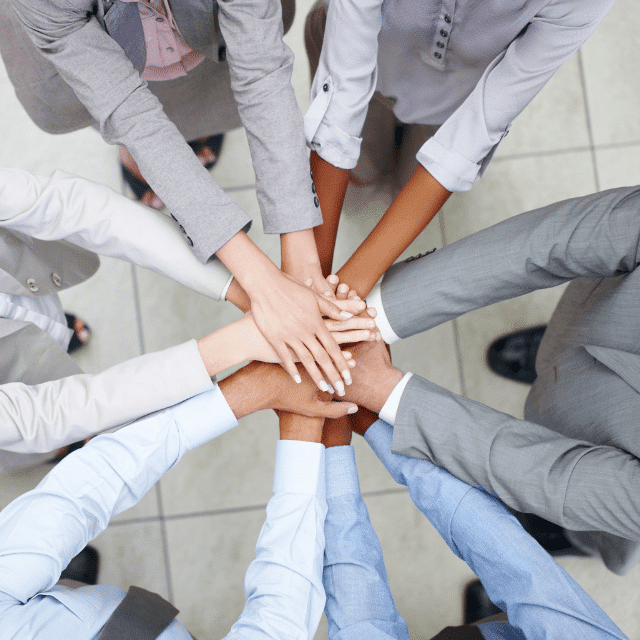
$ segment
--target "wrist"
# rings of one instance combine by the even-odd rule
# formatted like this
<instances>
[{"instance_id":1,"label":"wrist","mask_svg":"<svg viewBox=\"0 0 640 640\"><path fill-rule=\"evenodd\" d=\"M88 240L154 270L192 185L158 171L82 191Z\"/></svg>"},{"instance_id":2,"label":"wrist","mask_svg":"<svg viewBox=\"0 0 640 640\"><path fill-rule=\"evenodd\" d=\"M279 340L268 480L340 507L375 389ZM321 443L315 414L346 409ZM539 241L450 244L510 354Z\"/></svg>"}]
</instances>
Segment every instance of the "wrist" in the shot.
<instances>
[{"instance_id":1,"label":"wrist","mask_svg":"<svg viewBox=\"0 0 640 640\"><path fill-rule=\"evenodd\" d=\"M285 412L280 412L279 416L280 420L280 440L294 440L320 443L322 440L322 435L324 422L324 418L313 418Z\"/></svg>"},{"instance_id":2,"label":"wrist","mask_svg":"<svg viewBox=\"0 0 640 640\"><path fill-rule=\"evenodd\" d=\"M245 339L246 327L245 317L220 329L197 341L197 347L208 374L211 377L230 367L250 359L250 343Z\"/></svg>"},{"instance_id":3,"label":"wrist","mask_svg":"<svg viewBox=\"0 0 640 640\"><path fill-rule=\"evenodd\" d=\"M281 266L283 271L303 281L307 278L313 276L320 271L320 262L317 251L313 229L308 229L299 231L281 234Z\"/></svg>"},{"instance_id":4,"label":"wrist","mask_svg":"<svg viewBox=\"0 0 640 640\"><path fill-rule=\"evenodd\" d=\"M271 407L273 391L268 388L268 375L261 375L261 368L260 363L251 363L218 383L219 387L233 413L238 420L247 415Z\"/></svg>"}]
</instances>

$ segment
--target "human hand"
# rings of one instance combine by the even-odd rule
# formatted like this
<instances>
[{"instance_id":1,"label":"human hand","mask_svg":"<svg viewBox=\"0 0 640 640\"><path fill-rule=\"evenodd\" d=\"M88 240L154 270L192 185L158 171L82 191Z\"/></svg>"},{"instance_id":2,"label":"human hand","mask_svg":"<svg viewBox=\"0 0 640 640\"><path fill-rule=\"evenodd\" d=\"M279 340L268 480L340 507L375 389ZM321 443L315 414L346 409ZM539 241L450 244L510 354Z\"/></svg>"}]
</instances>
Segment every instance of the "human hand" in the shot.
<instances>
[{"instance_id":1,"label":"human hand","mask_svg":"<svg viewBox=\"0 0 640 640\"><path fill-rule=\"evenodd\" d=\"M237 419L259 410L268 408L311 417L334 418L357 412L357 405L350 403L331 401L330 396L319 391L308 374L302 370L300 374L301 382L296 384L279 365L254 361L219 383L219 387Z\"/></svg>"},{"instance_id":2,"label":"human hand","mask_svg":"<svg viewBox=\"0 0 640 640\"><path fill-rule=\"evenodd\" d=\"M329 329L325 326L321 313L332 319L343 321L362 311L366 306L363 301L354 299L339 301L331 301L313 292L306 286L280 271L266 273L249 292L253 316L260 331L272 346L283 366L296 382L300 378L289 348L293 351L321 390L329 390L318 365L322 368L330 384L341 394L345 391L341 376L347 384L351 383L349 367Z\"/></svg>"},{"instance_id":3,"label":"human hand","mask_svg":"<svg viewBox=\"0 0 640 640\"><path fill-rule=\"evenodd\" d=\"M368 342L350 346L351 355L357 362L357 366L353 373L353 384L347 387L344 399L351 401L378 414L393 390L405 374L393 366L386 345L382 340L374 343Z\"/></svg>"},{"instance_id":4,"label":"human hand","mask_svg":"<svg viewBox=\"0 0 640 640\"><path fill-rule=\"evenodd\" d=\"M239 328L238 338L246 349L247 359L273 363L280 363L280 357L258 328L251 310L238 322ZM369 317L359 316L341 321L324 319L325 326L331 333L337 344L354 343L362 341L374 341L376 337L375 322ZM355 363L351 358L350 352L344 350L342 354L350 368L354 367ZM295 362L299 362L297 355L292 350L290 352Z\"/></svg>"}]
</instances>

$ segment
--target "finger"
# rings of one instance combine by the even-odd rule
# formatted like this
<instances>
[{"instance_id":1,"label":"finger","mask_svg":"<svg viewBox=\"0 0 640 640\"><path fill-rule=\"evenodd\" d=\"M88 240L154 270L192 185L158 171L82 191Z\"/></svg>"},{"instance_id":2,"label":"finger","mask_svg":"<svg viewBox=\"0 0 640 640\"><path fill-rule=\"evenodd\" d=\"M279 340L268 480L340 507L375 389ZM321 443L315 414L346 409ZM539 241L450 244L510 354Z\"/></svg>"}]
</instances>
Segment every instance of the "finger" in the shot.
<instances>
[{"instance_id":1,"label":"finger","mask_svg":"<svg viewBox=\"0 0 640 640\"><path fill-rule=\"evenodd\" d=\"M355 298L359 300L361 299L356 290L351 290L348 292L347 299L350 299Z\"/></svg>"},{"instance_id":2,"label":"finger","mask_svg":"<svg viewBox=\"0 0 640 640\"><path fill-rule=\"evenodd\" d=\"M301 378L295 364L291 353L285 344L283 343L276 345L272 345L278 356L280 363L287 372L296 383L301 384Z\"/></svg>"},{"instance_id":3,"label":"finger","mask_svg":"<svg viewBox=\"0 0 640 640\"><path fill-rule=\"evenodd\" d=\"M325 297L331 299L335 299L335 286L331 285L323 278L319 278L313 282L313 289Z\"/></svg>"},{"instance_id":4,"label":"finger","mask_svg":"<svg viewBox=\"0 0 640 640\"><path fill-rule=\"evenodd\" d=\"M311 288L313 284L313 280L312 278L308 278L304 283L307 287Z\"/></svg>"},{"instance_id":5,"label":"finger","mask_svg":"<svg viewBox=\"0 0 640 640\"><path fill-rule=\"evenodd\" d=\"M368 315L372 318L375 318L377 315L377 310L374 308L376 307L367 307L367 311Z\"/></svg>"},{"instance_id":6,"label":"finger","mask_svg":"<svg viewBox=\"0 0 640 640\"><path fill-rule=\"evenodd\" d=\"M322 325L321 325L317 334L318 339L340 372L343 380L347 385L351 384L351 375L346 360L331 333ZM333 385L338 391L339 395L344 395L340 392L343 387L341 380L337 379ZM333 378L330 380L333 382Z\"/></svg>"},{"instance_id":7,"label":"finger","mask_svg":"<svg viewBox=\"0 0 640 640\"><path fill-rule=\"evenodd\" d=\"M295 352L301 363L305 368L315 383L321 391L328 392L329 386L323 376L314 359L314 357L305 344L298 342L299 343L289 345Z\"/></svg>"},{"instance_id":8,"label":"finger","mask_svg":"<svg viewBox=\"0 0 640 640\"><path fill-rule=\"evenodd\" d=\"M326 279L328 285L331 290L334 294L339 283L339 278L337 275L333 274L329 275Z\"/></svg>"},{"instance_id":9,"label":"finger","mask_svg":"<svg viewBox=\"0 0 640 640\"><path fill-rule=\"evenodd\" d=\"M366 308L366 303L362 300L356 299L354 296L354 298L343 300L338 300L336 299L332 300L332 303L341 309L349 312L355 315L362 313Z\"/></svg>"},{"instance_id":10,"label":"finger","mask_svg":"<svg viewBox=\"0 0 640 640\"><path fill-rule=\"evenodd\" d=\"M340 300L334 299L330 301L319 296L317 298L318 306L322 314L336 320L344 320L360 313L365 310L366 305L365 301L352 299L350 300Z\"/></svg>"},{"instance_id":11,"label":"finger","mask_svg":"<svg viewBox=\"0 0 640 640\"><path fill-rule=\"evenodd\" d=\"M353 403L332 401L324 402L318 400L311 410L309 415L313 417L339 418L349 414L353 414L357 412L358 406Z\"/></svg>"},{"instance_id":12,"label":"finger","mask_svg":"<svg viewBox=\"0 0 640 640\"><path fill-rule=\"evenodd\" d=\"M354 317L350 319L342 321L336 321L328 319L324 320L325 327L332 332L346 331L370 329L375 331L376 327L375 321L367 317Z\"/></svg>"},{"instance_id":13,"label":"finger","mask_svg":"<svg viewBox=\"0 0 640 640\"><path fill-rule=\"evenodd\" d=\"M358 331L337 332L332 334L332 335L338 344L343 344L367 341L371 342L376 340L377 332L373 332L368 330L356 330Z\"/></svg>"},{"instance_id":14,"label":"finger","mask_svg":"<svg viewBox=\"0 0 640 640\"><path fill-rule=\"evenodd\" d=\"M344 283L342 283L338 285L336 292L336 298L339 300L346 300L349 289L348 285Z\"/></svg>"},{"instance_id":15,"label":"finger","mask_svg":"<svg viewBox=\"0 0 640 640\"><path fill-rule=\"evenodd\" d=\"M316 362L324 371L325 377L337 391L339 395L344 395L344 386L341 375L335 367L334 362L327 351L318 340L314 340L314 342L306 345L309 349ZM335 342L333 341L334 346L344 363L340 370L348 369L345 358Z\"/></svg>"}]
</instances>

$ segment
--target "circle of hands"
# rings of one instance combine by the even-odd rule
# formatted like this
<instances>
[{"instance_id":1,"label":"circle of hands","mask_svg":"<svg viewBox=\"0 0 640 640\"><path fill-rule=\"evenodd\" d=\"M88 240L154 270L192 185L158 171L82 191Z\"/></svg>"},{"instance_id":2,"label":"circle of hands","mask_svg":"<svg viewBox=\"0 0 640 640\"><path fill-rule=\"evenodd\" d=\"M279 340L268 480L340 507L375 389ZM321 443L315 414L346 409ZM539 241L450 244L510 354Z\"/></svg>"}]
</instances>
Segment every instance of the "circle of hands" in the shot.
<instances>
[{"instance_id":1,"label":"circle of hands","mask_svg":"<svg viewBox=\"0 0 640 640\"><path fill-rule=\"evenodd\" d=\"M298 353L288 346L286 355L289 360L287 364L263 333L252 310L247 311L242 319L242 342L248 346L254 361L246 367L248 375L256 379L270 376L275 393L264 404L278 411L318 418L339 418L356 412L363 400L371 383L368 379L380 374L384 370L393 369L387 349L375 321L376 309L368 308L358 295L345 284L339 284L338 276L332 275L326 279L326 289L321 295L315 294L318 299L325 298L329 305L318 304L322 314L323 331L317 340L317 350L312 351L303 345L297 345ZM352 379L351 371L357 367L356 360L367 364L366 381L358 376L356 370ZM340 374L335 366L340 358L347 364ZM322 348L333 343L340 357L332 350ZM304 283L310 290L314 282L310 278ZM341 351L338 344L346 350Z\"/></svg>"}]
</instances>

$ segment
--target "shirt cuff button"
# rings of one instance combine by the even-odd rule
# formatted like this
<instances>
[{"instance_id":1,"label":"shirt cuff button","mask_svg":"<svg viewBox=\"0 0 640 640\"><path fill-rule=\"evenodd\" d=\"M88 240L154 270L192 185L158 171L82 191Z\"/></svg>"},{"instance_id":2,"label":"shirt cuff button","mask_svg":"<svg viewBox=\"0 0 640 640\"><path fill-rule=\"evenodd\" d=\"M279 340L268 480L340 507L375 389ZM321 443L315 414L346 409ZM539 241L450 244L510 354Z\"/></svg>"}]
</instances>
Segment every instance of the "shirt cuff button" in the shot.
<instances>
[{"instance_id":1,"label":"shirt cuff button","mask_svg":"<svg viewBox=\"0 0 640 640\"><path fill-rule=\"evenodd\" d=\"M318 196L314 197L314 204L317 209L319 206L319 201L317 197Z\"/></svg>"}]
</instances>

